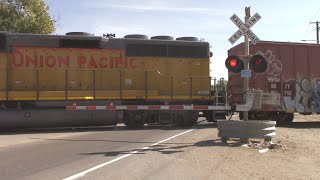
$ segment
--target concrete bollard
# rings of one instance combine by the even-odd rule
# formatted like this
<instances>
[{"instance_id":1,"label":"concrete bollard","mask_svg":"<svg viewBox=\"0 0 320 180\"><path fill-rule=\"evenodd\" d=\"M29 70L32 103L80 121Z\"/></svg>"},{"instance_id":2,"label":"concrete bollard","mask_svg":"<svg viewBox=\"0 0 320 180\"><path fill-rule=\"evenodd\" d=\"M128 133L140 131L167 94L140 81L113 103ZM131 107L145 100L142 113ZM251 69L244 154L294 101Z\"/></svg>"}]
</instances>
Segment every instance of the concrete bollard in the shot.
<instances>
[{"instance_id":1,"label":"concrete bollard","mask_svg":"<svg viewBox=\"0 0 320 180\"><path fill-rule=\"evenodd\" d=\"M224 120L219 120L217 121L218 125L218 137L221 137L221 142L225 142L230 138L240 138L241 142L245 143L245 139L247 142L249 138L262 138L266 141L271 141L271 138L275 136L276 134L276 126L275 128L276 122L274 121L262 121L254 120L246 121Z\"/></svg>"}]
</instances>

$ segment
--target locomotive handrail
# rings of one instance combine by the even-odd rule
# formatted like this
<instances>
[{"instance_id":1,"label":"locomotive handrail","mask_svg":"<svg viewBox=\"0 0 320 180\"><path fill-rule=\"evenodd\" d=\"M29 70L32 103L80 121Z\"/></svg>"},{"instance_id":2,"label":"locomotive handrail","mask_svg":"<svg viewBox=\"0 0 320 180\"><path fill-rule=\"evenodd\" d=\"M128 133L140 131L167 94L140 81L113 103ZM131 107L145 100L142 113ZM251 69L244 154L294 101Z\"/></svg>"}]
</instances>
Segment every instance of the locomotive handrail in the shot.
<instances>
[{"instance_id":1,"label":"locomotive handrail","mask_svg":"<svg viewBox=\"0 0 320 180\"><path fill-rule=\"evenodd\" d=\"M79 69L75 68L62 68L59 70L78 71L96 71L117 72L124 71L126 70L109 69L101 69L83 68ZM44 71L57 70L55 69L50 69L32 68L20 68L22 67L16 68L9 67L7 68L0 68L0 72L2 70L14 70L12 69L19 70L46 70ZM161 76L171 77L172 75L165 75L160 72L161 71L155 70L142 70L144 71L139 70L135 70L135 72L142 72L140 73L147 72L153 72L157 73ZM189 78L187 77L204 78L214 78L210 76L173 76L174 77L184 77Z\"/></svg>"},{"instance_id":2,"label":"locomotive handrail","mask_svg":"<svg viewBox=\"0 0 320 180\"><path fill-rule=\"evenodd\" d=\"M158 71L153 70L137 71L140 73L136 73L140 78L144 78L144 82L140 85L129 89L124 86L124 73L128 73L123 70L80 69L43 69L37 68L33 69L29 68L1 68L0 71L6 70L8 80L5 88L0 91L6 91L6 99L9 100L13 97L11 92L34 92L35 100L41 99L44 91L55 91L64 92L64 99L67 100L74 97L73 92L91 92L87 98L96 100L98 91L115 91L116 89L111 88L111 89L106 86L99 86L97 83L97 73L104 72L109 72L118 73L117 75L119 79L118 86L118 94L114 98L123 99L127 96L124 93L129 90L136 91L143 90L144 92L142 98L148 99L153 98L151 94L153 91L149 84L155 79L151 77L159 76L162 80L157 83L168 82L167 86L163 86L163 84L156 85L162 87L163 91L157 90L159 94L158 96L163 98L167 97L172 100L178 98L190 99L199 97L206 97L210 99L215 97L211 92L211 83L212 77L206 76L176 76L159 74ZM46 82L42 78L45 73L49 73L57 70L60 73L64 74L64 88L58 86L52 85L49 87L42 83ZM17 73L20 71L29 73L28 77L33 77L34 80L24 79L22 75L15 78L17 79L12 79L13 75L10 72ZM208 78L209 82L207 87L199 89L196 84L203 82L205 78ZM81 84L87 84L87 89L81 85ZM73 86L73 83L81 86ZM81 76L77 78L77 73ZM86 80L81 79L81 77L85 78ZM84 97L79 97L80 98L86 98ZM90 76L85 76L87 74ZM80 73L85 72L87 73Z\"/></svg>"}]
</instances>

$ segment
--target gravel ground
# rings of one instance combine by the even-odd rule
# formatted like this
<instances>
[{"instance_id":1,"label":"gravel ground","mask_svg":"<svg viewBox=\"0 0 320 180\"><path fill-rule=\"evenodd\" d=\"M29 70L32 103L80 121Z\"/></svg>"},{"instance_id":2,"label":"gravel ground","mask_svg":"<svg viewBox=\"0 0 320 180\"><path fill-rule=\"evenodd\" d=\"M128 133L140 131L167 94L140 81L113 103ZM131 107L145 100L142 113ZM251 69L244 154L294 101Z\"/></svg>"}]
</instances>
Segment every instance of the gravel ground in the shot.
<instances>
[{"instance_id":1,"label":"gravel ground","mask_svg":"<svg viewBox=\"0 0 320 180\"><path fill-rule=\"evenodd\" d=\"M210 124L204 123L198 125L197 129L185 135L168 142L149 149L113 165L102 169L85 178L96 179L191 179L262 179L320 179L320 141L319 137L320 129L320 115L304 116L296 115L294 123L287 127L277 127L277 135L272 139L274 149L270 149L266 152L260 154L258 144L265 142L261 139L249 139L253 143L246 147L238 141L240 139L232 139L223 144L217 134L216 124Z\"/></svg>"},{"instance_id":2,"label":"gravel ground","mask_svg":"<svg viewBox=\"0 0 320 180\"><path fill-rule=\"evenodd\" d=\"M183 154L187 166L181 171L186 172L193 172L188 176L183 177L198 177L208 179L319 179L320 177L320 115L315 115L303 116L295 113L294 123L286 127L277 127L276 131L277 135L271 140L276 145L271 149L264 153L260 153L258 144L265 143L260 139L249 139L253 143L246 147L240 143L238 139L232 139L227 143L221 143L220 138L216 137L217 129L203 129L200 131L212 131L212 136L208 136L209 132L203 132L193 136L193 140L198 148L193 148Z\"/></svg>"}]
</instances>

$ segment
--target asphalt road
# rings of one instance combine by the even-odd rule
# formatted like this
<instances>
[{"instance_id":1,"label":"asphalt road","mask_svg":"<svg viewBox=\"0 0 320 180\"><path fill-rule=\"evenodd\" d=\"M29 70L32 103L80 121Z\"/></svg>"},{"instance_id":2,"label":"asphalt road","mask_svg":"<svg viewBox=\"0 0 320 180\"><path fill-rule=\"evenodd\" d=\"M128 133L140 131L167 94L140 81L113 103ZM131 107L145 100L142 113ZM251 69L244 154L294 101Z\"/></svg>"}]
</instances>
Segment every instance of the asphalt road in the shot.
<instances>
[{"instance_id":1,"label":"asphalt road","mask_svg":"<svg viewBox=\"0 0 320 180\"><path fill-rule=\"evenodd\" d=\"M146 127L141 130L129 130L122 126L114 128L100 128L87 130L57 131L41 132L36 131L8 134L2 134L0 137L0 177L7 180L14 179L63 179L67 178L71 179L75 178L86 179L129 179L140 174L144 177L152 176L157 169L150 171L154 165L163 160L168 161L172 160L171 154L176 154L193 145L183 141L187 137L192 137L195 132L192 128L178 128L152 127ZM142 175L148 169L149 175ZM207 124L208 128L212 128L212 124ZM201 125L203 128L207 125Z\"/></svg>"},{"instance_id":2,"label":"asphalt road","mask_svg":"<svg viewBox=\"0 0 320 180\"><path fill-rule=\"evenodd\" d=\"M319 179L320 156L319 151L319 116L304 119L298 116L299 121L295 122L287 127L277 127L277 136L272 140L280 144L279 148L271 149L265 153L259 153L259 146L255 146L260 140L252 139L253 147L243 146L238 139L233 139L223 144L217 134L216 124L202 122L192 128L180 128L146 127L141 130L128 130L122 126L113 128L76 129L40 131L9 132L0 134L0 179L8 180L15 179L30 179L34 180L43 179L132 179L264 179Z\"/></svg>"}]
</instances>

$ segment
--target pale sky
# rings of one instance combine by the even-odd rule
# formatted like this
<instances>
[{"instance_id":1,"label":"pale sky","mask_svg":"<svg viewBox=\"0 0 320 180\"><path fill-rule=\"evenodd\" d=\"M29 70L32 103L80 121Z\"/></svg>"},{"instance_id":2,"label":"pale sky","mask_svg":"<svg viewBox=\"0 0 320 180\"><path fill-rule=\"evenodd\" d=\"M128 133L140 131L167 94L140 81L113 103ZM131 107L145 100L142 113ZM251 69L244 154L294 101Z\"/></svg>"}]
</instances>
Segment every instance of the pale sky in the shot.
<instances>
[{"instance_id":1,"label":"pale sky","mask_svg":"<svg viewBox=\"0 0 320 180\"><path fill-rule=\"evenodd\" d=\"M297 42L301 42L301 40L315 40L308 43L315 43L316 37L316 24L310 24L310 21L320 21L320 0L314 0L249 0L163 0L159 1L143 0L44 0L50 6L50 13L54 18L59 19L55 34L65 34L66 32L79 31L88 32L100 36L107 33L115 33L117 38L129 34L144 34L149 36L164 35L169 35L174 37L191 36L201 38L210 43L213 56L211 59L211 76L218 78L222 77L227 78L227 70L224 64L228 49L244 41L242 37L233 45L231 45L228 40L231 35L239 29L229 19L234 13L243 19L245 15L244 10L247 6L251 6L251 15L258 12L262 18L251 29L261 40L274 41Z\"/></svg>"}]
</instances>

